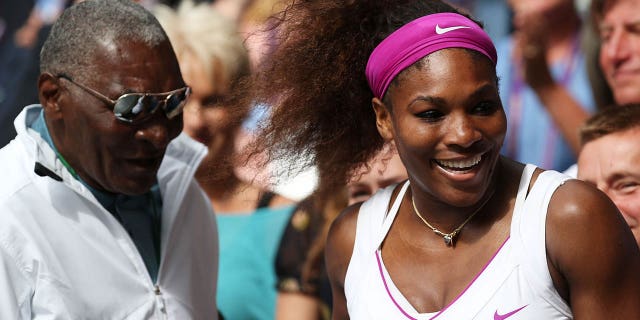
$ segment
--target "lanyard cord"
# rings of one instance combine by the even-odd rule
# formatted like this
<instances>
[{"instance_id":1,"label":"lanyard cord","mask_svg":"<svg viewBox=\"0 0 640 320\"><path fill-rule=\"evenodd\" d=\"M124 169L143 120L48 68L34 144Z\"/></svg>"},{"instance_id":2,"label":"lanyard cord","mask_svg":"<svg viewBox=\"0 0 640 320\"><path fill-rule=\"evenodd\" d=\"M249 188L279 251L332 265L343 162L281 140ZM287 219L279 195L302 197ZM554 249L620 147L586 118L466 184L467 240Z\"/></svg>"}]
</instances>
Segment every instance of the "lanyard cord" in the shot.
<instances>
[{"instance_id":1,"label":"lanyard cord","mask_svg":"<svg viewBox=\"0 0 640 320\"><path fill-rule=\"evenodd\" d=\"M512 61L516 67L511 69L510 87L508 100L510 113L508 121L513 129L509 136L509 140L506 149L506 155L512 158L517 159L520 130L520 123L522 122L523 104L524 99L523 95L526 85L523 80L521 66L523 64ZM573 39L570 54L563 59L565 63L565 68L559 80L560 84L565 87L568 87L577 64L580 45L579 36L576 34ZM552 125L547 132L545 142L546 150L540 167L547 168L552 168L555 153L556 137L558 133L556 126Z\"/></svg>"}]
</instances>

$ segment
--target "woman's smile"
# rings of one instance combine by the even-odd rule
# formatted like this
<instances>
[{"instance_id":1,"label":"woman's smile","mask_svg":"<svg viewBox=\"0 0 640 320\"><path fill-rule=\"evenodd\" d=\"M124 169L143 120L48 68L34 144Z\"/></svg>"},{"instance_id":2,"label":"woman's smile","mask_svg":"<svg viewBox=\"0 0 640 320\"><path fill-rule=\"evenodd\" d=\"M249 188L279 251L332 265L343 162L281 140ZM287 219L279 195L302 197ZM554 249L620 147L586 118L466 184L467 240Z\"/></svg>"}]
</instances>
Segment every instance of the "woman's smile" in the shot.
<instances>
[{"instance_id":1,"label":"woman's smile","mask_svg":"<svg viewBox=\"0 0 640 320\"><path fill-rule=\"evenodd\" d=\"M453 159L434 159L434 162L443 169L452 173L466 173L471 171L478 166L482 159L482 154L479 154L469 157Z\"/></svg>"}]
</instances>

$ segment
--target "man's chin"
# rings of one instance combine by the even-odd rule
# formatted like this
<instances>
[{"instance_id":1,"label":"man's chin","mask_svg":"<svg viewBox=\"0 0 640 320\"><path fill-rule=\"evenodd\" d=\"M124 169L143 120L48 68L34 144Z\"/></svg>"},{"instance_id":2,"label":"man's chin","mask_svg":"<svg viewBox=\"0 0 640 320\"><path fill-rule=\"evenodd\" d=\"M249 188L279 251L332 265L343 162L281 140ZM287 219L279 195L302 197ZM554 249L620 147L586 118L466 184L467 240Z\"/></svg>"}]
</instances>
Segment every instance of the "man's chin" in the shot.
<instances>
[{"instance_id":1,"label":"man's chin","mask_svg":"<svg viewBox=\"0 0 640 320\"><path fill-rule=\"evenodd\" d=\"M626 89L625 87L625 89L614 92L614 98L617 105L635 104L640 103L640 89L638 88L630 88Z\"/></svg>"}]
</instances>

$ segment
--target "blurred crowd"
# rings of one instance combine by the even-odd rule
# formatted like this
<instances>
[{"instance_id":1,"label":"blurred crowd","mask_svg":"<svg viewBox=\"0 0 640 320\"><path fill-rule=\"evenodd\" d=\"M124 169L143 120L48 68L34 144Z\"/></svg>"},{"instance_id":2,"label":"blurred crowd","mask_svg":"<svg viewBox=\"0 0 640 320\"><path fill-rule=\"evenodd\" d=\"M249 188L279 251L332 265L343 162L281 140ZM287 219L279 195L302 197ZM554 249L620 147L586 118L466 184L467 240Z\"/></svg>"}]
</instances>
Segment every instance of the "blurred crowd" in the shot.
<instances>
[{"instance_id":1,"label":"blurred crowd","mask_svg":"<svg viewBox=\"0 0 640 320\"><path fill-rule=\"evenodd\" d=\"M347 185L335 186L332 169L316 166L310 154L289 162L265 161L269 154L251 152L254 137L270 114L270 105L260 103L238 109L228 98L244 77L260 69L262 62L278 44L277 29L272 28L271 16L286 7L287 0L228 0L200 1L191 0L157 1L147 0L138 2L155 15L169 37L185 83L190 87L190 95L184 107L183 132L207 147L209 152L196 171L195 178L206 194L216 215L219 237L218 309L224 319L330 319L332 294L324 263L324 248L330 224L344 208L366 200L379 190L406 180L408 176L394 144L389 142L369 163L350 173ZM618 66L640 55L640 47L632 47L627 37L638 36L637 20L628 35L616 28L620 18L609 14L624 14L611 11L595 12L590 0L450 0L451 4L480 21L496 46L500 97L504 106L508 125L501 153L515 160L558 171L592 182L610 195L639 240L640 208L629 194L636 192L629 185L640 186L640 157L627 156L637 152L640 122L636 106L621 116L598 114L640 101L632 88L615 89L625 85L615 75ZM25 106L39 103L40 52L52 26L64 10L80 1L60 0L3 1L0 5L0 147L8 144L16 135L14 120ZM603 168L616 161L629 161L627 166L611 175L637 171L637 176L629 174L625 190L617 190L603 174ZM633 123L602 133L604 119L633 119ZM606 149L625 140L627 149L613 151ZM609 134L623 135L614 140ZM618 156L604 159L610 153Z\"/></svg>"}]
</instances>

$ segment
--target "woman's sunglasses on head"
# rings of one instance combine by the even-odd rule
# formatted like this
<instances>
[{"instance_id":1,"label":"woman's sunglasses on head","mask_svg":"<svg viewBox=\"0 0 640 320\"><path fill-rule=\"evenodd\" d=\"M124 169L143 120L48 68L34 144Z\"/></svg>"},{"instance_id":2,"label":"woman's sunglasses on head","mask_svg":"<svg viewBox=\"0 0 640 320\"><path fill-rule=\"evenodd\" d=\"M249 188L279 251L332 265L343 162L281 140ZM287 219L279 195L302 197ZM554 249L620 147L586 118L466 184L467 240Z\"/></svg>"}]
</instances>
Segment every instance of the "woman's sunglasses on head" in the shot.
<instances>
[{"instance_id":1,"label":"woman's sunglasses on head","mask_svg":"<svg viewBox=\"0 0 640 320\"><path fill-rule=\"evenodd\" d=\"M185 87L175 90L163 93L127 93L120 96L114 101L93 89L76 82L66 75L60 74L55 77L64 79L83 89L111 106L114 114L117 119L127 123L135 123L147 118L154 113L161 105L166 115L169 119L181 114L187 99L191 91L189 87Z\"/></svg>"}]
</instances>

